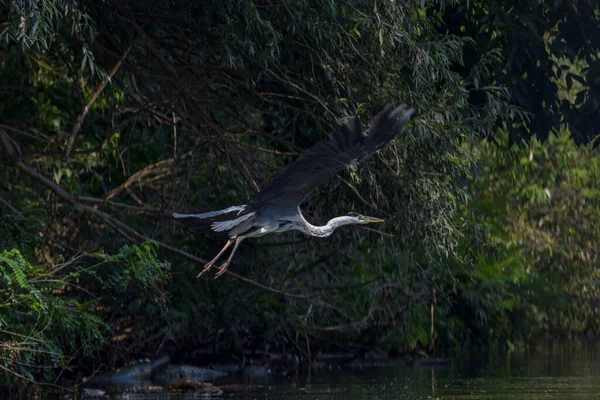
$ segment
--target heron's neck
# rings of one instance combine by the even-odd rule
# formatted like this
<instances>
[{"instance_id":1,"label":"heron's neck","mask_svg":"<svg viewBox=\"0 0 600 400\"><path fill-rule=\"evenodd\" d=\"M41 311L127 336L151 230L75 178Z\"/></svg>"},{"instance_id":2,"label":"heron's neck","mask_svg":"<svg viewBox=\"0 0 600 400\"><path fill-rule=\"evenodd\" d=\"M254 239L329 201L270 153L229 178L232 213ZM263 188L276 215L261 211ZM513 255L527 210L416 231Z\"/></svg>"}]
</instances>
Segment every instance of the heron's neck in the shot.
<instances>
[{"instance_id":1,"label":"heron's neck","mask_svg":"<svg viewBox=\"0 0 600 400\"><path fill-rule=\"evenodd\" d=\"M306 233L312 236L321 237L326 237L331 235L338 227L351 224L357 224L356 219L351 217L345 216L341 216L329 220L327 224L323 226L318 226L312 225L306 221Z\"/></svg>"}]
</instances>

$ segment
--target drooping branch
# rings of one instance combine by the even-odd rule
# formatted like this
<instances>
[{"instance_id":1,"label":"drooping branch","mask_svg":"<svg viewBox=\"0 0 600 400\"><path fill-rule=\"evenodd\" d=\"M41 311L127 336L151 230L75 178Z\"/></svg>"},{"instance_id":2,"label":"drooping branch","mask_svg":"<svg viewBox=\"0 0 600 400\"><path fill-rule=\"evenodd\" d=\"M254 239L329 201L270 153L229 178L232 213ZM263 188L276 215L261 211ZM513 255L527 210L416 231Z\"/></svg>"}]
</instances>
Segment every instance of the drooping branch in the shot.
<instances>
[{"instance_id":1,"label":"drooping branch","mask_svg":"<svg viewBox=\"0 0 600 400\"><path fill-rule=\"evenodd\" d=\"M77 118L75 122L71 133L66 142L62 160L63 168L68 164L70 154L76 139L81 130L84 120L92 106L108 83L113 77L119 69L129 54L133 46L134 42L132 42L126 49L122 56L117 62L103 81L99 83L87 104Z\"/></svg>"}]
</instances>

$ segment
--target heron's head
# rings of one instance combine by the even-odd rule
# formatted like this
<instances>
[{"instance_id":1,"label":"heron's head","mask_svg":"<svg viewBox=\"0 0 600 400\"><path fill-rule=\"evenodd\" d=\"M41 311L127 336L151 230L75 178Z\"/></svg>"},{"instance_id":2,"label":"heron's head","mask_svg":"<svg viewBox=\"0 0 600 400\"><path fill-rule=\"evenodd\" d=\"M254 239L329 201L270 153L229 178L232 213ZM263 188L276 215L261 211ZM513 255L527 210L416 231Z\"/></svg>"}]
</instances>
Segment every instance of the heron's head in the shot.
<instances>
[{"instance_id":1,"label":"heron's head","mask_svg":"<svg viewBox=\"0 0 600 400\"><path fill-rule=\"evenodd\" d=\"M384 220L378 218L367 216L365 216L355 212L350 212L345 216L353 218L357 224L361 224L376 223L384 222Z\"/></svg>"}]
</instances>

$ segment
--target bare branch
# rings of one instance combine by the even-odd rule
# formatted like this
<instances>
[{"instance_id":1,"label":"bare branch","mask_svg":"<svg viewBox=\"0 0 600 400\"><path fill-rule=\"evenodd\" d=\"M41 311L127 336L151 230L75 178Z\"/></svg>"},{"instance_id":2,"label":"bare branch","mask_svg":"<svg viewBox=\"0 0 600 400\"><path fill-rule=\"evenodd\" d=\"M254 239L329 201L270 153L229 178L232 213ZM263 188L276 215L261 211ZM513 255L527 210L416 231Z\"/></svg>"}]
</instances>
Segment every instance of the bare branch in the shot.
<instances>
[{"instance_id":1,"label":"bare branch","mask_svg":"<svg viewBox=\"0 0 600 400\"><path fill-rule=\"evenodd\" d=\"M103 81L99 83L89 101L85 106L83 110L76 120L72 131L66 143L62 159L62 164L64 168L68 163L70 153L83 124L85 118L94 103L105 87L119 69L122 64L129 54L133 46L134 42L132 42L125 51L122 56L117 62Z\"/></svg>"},{"instance_id":2,"label":"bare branch","mask_svg":"<svg viewBox=\"0 0 600 400\"><path fill-rule=\"evenodd\" d=\"M92 197L86 196L79 196L75 198L79 201L94 203L110 205L111 206L137 211L148 213L157 214L164 212L155 208L143 207L133 206L126 204L118 202L108 200L101 198Z\"/></svg>"},{"instance_id":3,"label":"bare branch","mask_svg":"<svg viewBox=\"0 0 600 400\"><path fill-rule=\"evenodd\" d=\"M0 203L1 203L5 204L8 208L16 214L18 215L22 215L22 213L15 208L8 202L1 197L0 198Z\"/></svg>"},{"instance_id":4,"label":"bare branch","mask_svg":"<svg viewBox=\"0 0 600 400\"><path fill-rule=\"evenodd\" d=\"M168 168L175 160L173 158L169 158L147 166L141 169L135 173L130 177L122 184L105 194L105 199L109 200L116 196L123 190L128 188L133 184L140 181L143 177L151 173L159 171L164 168ZM191 152L187 152L179 157L181 159L185 158L191 155Z\"/></svg>"}]
</instances>

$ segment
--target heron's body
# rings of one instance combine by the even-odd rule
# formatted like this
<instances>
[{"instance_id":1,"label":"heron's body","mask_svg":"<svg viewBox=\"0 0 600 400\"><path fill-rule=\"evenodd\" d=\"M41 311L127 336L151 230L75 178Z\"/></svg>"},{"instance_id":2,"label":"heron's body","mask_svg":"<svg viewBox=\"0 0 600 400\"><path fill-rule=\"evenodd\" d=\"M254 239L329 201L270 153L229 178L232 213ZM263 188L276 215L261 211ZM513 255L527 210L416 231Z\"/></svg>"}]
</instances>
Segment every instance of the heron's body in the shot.
<instances>
[{"instance_id":1,"label":"heron's body","mask_svg":"<svg viewBox=\"0 0 600 400\"><path fill-rule=\"evenodd\" d=\"M406 106L401 106L393 110L389 104L374 120L368 132L363 134L356 119L332 135L329 140L317 144L301 156L270 182L246 205L229 207L222 210L198 214L184 214L174 213L173 216L198 231L228 232L229 240L215 258L208 263L200 274L207 272L233 243L234 247L228 259L219 269L217 276L223 274L229 265L240 242L244 239L295 230L317 237L328 237L340 226L352 224L363 224L383 221L373 217L366 217L356 213L352 213L331 219L325 226L316 226L309 223L303 216L299 206L313 189L331 176L353 164L368 158L396 137L414 112L412 108L405 111L400 119L396 119Z\"/></svg>"}]
</instances>

